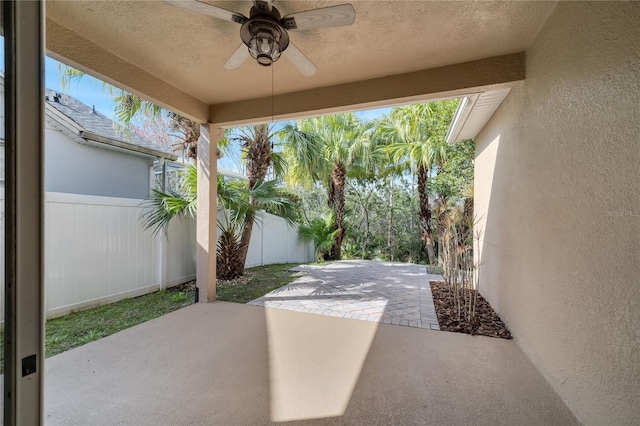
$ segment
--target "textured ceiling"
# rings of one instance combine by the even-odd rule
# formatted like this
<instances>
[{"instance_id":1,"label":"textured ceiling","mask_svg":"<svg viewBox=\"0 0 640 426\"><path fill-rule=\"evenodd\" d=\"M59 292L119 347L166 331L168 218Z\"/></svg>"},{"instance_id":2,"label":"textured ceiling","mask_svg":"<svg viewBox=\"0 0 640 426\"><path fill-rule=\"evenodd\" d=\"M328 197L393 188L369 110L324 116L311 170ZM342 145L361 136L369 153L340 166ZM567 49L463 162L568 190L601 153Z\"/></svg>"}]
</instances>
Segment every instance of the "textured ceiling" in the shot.
<instances>
[{"instance_id":1,"label":"textured ceiling","mask_svg":"<svg viewBox=\"0 0 640 426\"><path fill-rule=\"evenodd\" d=\"M318 67L317 75L304 78L284 56L273 67L263 68L250 59L239 70L225 70L222 65L240 43L239 25L178 8L162 1L47 1L47 18L92 42L96 46L117 56L208 105L226 103L278 94L287 93L415 71L526 50L553 8L553 2L454 2L406 1L352 1L357 13L355 24L349 27L329 28L291 32L291 39ZM283 14L344 3L317 1L281 1L275 3ZM251 1L212 2L216 5L248 15Z\"/></svg>"}]
</instances>

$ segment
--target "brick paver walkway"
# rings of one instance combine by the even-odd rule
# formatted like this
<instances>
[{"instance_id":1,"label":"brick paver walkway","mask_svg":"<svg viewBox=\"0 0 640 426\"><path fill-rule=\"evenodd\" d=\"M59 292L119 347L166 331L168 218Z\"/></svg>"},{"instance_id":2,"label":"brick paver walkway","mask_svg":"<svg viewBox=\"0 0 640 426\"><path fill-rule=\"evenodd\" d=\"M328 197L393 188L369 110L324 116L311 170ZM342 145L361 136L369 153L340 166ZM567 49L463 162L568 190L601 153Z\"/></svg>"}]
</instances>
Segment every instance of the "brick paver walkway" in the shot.
<instances>
[{"instance_id":1,"label":"brick paver walkway","mask_svg":"<svg viewBox=\"0 0 640 426\"><path fill-rule=\"evenodd\" d=\"M302 266L292 269L308 274L247 304L354 319L423 328L440 330L435 312L429 280L434 279L441 279L441 275L428 275L424 266L401 263L356 260L335 262L324 266Z\"/></svg>"}]
</instances>

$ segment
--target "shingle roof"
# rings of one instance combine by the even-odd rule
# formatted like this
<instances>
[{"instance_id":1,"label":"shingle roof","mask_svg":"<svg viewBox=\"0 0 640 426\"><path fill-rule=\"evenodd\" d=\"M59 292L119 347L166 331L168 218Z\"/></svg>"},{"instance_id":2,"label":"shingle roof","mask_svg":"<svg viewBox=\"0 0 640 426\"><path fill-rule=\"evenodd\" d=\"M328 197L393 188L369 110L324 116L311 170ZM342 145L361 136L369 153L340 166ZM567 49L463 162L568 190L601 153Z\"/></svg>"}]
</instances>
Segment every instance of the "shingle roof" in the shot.
<instances>
[{"instance_id":1,"label":"shingle roof","mask_svg":"<svg viewBox=\"0 0 640 426\"><path fill-rule=\"evenodd\" d=\"M47 89L46 105L58 111L72 121L76 126L80 132L97 135L108 140L116 142L119 147L136 151L149 153L168 158L175 159L176 157L174 153L133 133L121 125L102 114L96 111L91 107L70 96Z\"/></svg>"}]
</instances>

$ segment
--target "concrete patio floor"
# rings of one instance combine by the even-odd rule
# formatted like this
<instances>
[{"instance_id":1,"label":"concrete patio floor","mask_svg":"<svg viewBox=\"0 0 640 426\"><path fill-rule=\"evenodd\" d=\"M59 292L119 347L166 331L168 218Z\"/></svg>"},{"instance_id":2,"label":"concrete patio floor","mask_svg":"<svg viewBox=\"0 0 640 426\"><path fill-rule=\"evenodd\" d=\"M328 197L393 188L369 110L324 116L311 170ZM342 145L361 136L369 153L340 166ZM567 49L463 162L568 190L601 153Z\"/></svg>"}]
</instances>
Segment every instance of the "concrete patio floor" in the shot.
<instances>
[{"instance_id":1,"label":"concrete patio floor","mask_svg":"<svg viewBox=\"0 0 640 426\"><path fill-rule=\"evenodd\" d=\"M578 424L571 413L513 341L473 336L222 302L197 304L45 360L45 401L46 423L51 425L88 424L176 425L185 424L220 425L261 425L276 421L315 425L364 424L368 425L411 424L455 425Z\"/></svg>"},{"instance_id":2,"label":"concrete patio floor","mask_svg":"<svg viewBox=\"0 0 640 426\"><path fill-rule=\"evenodd\" d=\"M388 262L364 260L335 261L327 265L303 265L292 270L308 274L249 303L253 305L376 322L439 330L429 280L442 279L441 275L428 275L424 266L408 263Z\"/></svg>"}]
</instances>

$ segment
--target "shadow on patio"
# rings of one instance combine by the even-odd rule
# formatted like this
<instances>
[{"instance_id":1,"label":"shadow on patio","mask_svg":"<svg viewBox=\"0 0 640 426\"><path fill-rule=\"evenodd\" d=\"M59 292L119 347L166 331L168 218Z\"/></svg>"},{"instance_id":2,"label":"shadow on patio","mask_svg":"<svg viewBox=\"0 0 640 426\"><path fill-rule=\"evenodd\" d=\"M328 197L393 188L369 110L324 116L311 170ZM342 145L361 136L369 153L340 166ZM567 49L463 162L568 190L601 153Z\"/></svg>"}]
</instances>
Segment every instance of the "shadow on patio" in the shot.
<instances>
[{"instance_id":1,"label":"shadow on patio","mask_svg":"<svg viewBox=\"0 0 640 426\"><path fill-rule=\"evenodd\" d=\"M254 425L278 421L295 421L311 424L570 424L577 421L513 341L501 340L222 302L197 304L46 360L45 393L46 423L51 424L178 424Z\"/></svg>"}]
</instances>

